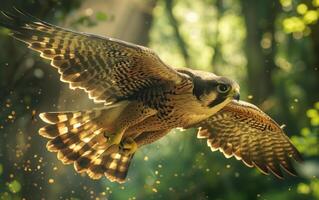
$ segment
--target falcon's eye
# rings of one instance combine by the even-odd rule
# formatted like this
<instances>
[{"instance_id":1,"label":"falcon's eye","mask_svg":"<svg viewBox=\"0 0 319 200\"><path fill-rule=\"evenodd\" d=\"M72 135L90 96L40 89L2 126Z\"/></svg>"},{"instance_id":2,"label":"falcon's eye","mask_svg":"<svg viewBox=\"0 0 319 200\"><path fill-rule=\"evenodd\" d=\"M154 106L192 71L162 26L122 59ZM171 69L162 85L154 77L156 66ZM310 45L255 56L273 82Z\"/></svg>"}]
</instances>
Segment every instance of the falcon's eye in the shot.
<instances>
[{"instance_id":1,"label":"falcon's eye","mask_svg":"<svg viewBox=\"0 0 319 200\"><path fill-rule=\"evenodd\" d=\"M225 84L220 84L218 85L217 86L217 91L220 93L226 93L230 90L230 86L229 86Z\"/></svg>"}]
</instances>

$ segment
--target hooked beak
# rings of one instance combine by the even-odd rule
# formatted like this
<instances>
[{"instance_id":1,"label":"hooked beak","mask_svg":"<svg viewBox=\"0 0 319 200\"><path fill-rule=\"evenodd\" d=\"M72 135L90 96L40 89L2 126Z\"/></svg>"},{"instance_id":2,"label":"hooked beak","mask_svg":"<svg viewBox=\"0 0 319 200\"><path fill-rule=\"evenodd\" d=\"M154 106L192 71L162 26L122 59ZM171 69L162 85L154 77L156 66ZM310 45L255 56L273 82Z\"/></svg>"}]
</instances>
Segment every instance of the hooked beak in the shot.
<instances>
[{"instance_id":1,"label":"hooked beak","mask_svg":"<svg viewBox=\"0 0 319 200\"><path fill-rule=\"evenodd\" d=\"M238 101L240 100L240 94L239 93L235 93L233 96L234 99Z\"/></svg>"},{"instance_id":2,"label":"hooked beak","mask_svg":"<svg viewBox=\"0 0 319 200\"><path fill-rule=\"evenodd\" d=\"M233 99L237 100L238 102L240 99L240 94L239 87L235 89L233 95Z\"/></svg>"}]
</instances>

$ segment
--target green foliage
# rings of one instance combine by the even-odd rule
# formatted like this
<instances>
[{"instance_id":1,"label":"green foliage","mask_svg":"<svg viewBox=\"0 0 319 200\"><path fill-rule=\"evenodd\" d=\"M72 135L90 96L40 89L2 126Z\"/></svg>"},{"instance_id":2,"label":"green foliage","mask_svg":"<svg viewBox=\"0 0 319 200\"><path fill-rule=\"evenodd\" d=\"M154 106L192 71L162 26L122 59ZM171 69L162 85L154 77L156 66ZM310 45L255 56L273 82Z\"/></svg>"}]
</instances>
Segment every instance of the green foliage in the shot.
<instances>
[{"instance_id":1,"label":"green foliage","mask_svg":"<svg viewBox=\"0 0 319 200\"><path fill-rule=\"evenodd\" d=\"M245 74L243 67L246 61L242 51L243 45L243 40L245 37L245 32L243 19L239 16L240 9L235 9L231 12L226 12L217 20L219 13L214 4L203 1L196 1L187 0L176 3L172 11L179 23L179 29L184 40L187 46L187 50L190 56L189 61L192 68L210 71L213 69L221 71L226 75L233 77L237 79L242 79ZM165 2L160 0L154 10L154 20L150 35L151 39L150 46L158 52L163 60L173 66L180 67L185 66L186 62L179 52L179 47L176 42L174 33L165 13ZM231 0L228 6L230 7L237 4ZM214 57L220 60L215 62Z\"/></svg>"},{"instance_id":2,"label":"green foliage","mask_svg":"<svg viewBox=\"0 0 319 200\"><path fill-rule=\"evenodd\" d=\"M314 179L307 183L299 183L297 188L297 192L306 196L309 198L319 199L319 181L318 179Z\"/></svg>"},{"instance_id":3,"label":"green foliage","mask_svg":"<svg viewBox=\"0 0 319 200\"><path fill-rule=\"evenodd\" d=\"M108 15L102 12L97 12L95 17L97 17L95 18L99 21L105 21L109 19Z\"/></svg>"},{"instance_id":4,"label":"green foliage","mask_svg":"<svg viewBox=\"0 0 319 200\"><path fill-rule=\"evenodd\" d=\"M318 115L319 107L319 102L315 103L314 108L307 110L306 114L310 122L310 126L309 127L305 127L301 129L301 135L299 136L293 136L292 139L293 143L297 146L298 150L304 154L302 155L309 156L318 156L319 154L319 144L318 146L319 138L319 113ZM319 180L314 176L306 182L304 182L298 183L297 190L297 192L308 197L309 198L319 199Z\"/></svg>"},{"instance_id":5,"label":"green foliage","mask_svg":"<svg viewBox=\"0 0 319 200\"><path fill-rule=\"evenodd\" d=\"M300 34L306 36L310 34L311 30L310 26L313 25L317 24L319 17L319 4L317 0L313 0L311 4L301 3L296 5L296 6L292 4L292 1L288 0L281 0L281 5L282 3L283 8L290 12L294 13L294 15L289 17L285 18L282 23L284 28L285 33L296 33L295 37L300 37Z\"/></svg>"},{"instance_id":6,"label":"green foliage","mask_svg":"<svg viewBox=\"0 0 319 200\"><path fill-rule=\"evenodd\" d=\"M319 139L319 102L315 103L314 108L307 110L306 114L310 122L310 126L309 127L305 127L301 129L301 136L294 136L293 135L292 140L299 150L304 154L308 156L315 156L319 155L319 147L318 143Z\"/></svg>"},{"instance_id":7,"label":"green foliage","mask_svg":"<svg viewBox=\"0 0 319 200\"><path fill-rule=\"evenodd\" d=\"M89 27L96 26L96 22L89 16L80 16L80 17L73 21L72 21L70 25L75 28L80 25L83 26L87 26Z\"/></svg>"},{"instance_id":8,"label":"green foliage","mask_svg":"<svg viewBox=\"0 0 319 200\"><path fill-rule=\"evenodd\" d=\"M13 180L13 181L5 183L6 187L2 186L0 182L0 200L16 200L21 199L20 194L21 196L21 191L22 187L21 183L17 180ZM3 171L3 167L1 164L0 167L0 174L1 176L2 169ZM1 181L2 178L0 178L0 181Z\"/></svg>"},{"instance_id":9,"label":"green foliage","mask_svg":"<svg viewBox=\"0 0 319 200\"><path fill-rule=\"evenodd\" d=\"M7 183L7 184L9 191L13 193L16 193L20 192L21 188L21 185L19 181L15 180L11 181L13 182Z\"/></svg>"},{"instance_id":10,"label":"green foliage","mask_svg":"<svg viewBox=\"0 0 319 200\"><path fill-rule=\"evenodd\" d=\"M103 22L104 21L109 20L109 19L108 15L102 12L98 12L94 15L91 13L94 12L89 10L86 14L78 17L72 21L70 22L70 26L74 28L78 28L80 26L91 27L96 26L99 22Z\"/></svg>"}]
</instances>

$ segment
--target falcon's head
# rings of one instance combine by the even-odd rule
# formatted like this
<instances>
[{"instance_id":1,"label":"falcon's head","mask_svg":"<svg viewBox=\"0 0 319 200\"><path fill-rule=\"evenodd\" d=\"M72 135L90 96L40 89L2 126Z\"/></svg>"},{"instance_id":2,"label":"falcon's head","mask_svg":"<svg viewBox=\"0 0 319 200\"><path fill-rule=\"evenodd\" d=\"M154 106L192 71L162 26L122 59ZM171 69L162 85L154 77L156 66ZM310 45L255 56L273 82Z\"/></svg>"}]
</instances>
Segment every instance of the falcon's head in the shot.
<instances>
[{"instance_id":1,"label":"falcon's head","mask_svg":"<svg viewBox=\"0 0 319 200\"><path fill-rule=\"evenodd\" d=\"M203 79L199 82L195 81L194 89L194 93L198 99L205 106L212 108L217 106L218 107L222 107L234 99L239 100L240 96L240 91L239 93L240 88L238 84L234 81L224 77L222 77L217 76L212 78L207 79Z\"/></svg>"},{"instance_id":2,"label":"falcon's head","mask_svg":"<svg viewBox=\"0 0 319 200\"><path fill-rule=\"evenodd\" d=\"M194 88L193 93L203 106L210 108L218 109L218 110L234 99L239 101L240 95L240 88L238 84L234 81L225 77L219 76L212 73L194 70L184 69L186 70L180 70L178 71L188 75L192 78L194 84Z\"/></svg>"}]
</instances>

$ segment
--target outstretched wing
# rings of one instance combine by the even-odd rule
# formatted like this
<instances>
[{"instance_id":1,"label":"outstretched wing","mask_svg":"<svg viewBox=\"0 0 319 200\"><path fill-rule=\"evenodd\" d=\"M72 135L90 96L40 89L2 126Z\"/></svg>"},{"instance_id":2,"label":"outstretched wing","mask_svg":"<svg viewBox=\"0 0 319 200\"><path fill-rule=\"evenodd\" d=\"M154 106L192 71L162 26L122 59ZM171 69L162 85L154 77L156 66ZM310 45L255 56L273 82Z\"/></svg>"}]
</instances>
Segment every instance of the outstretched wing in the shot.
<instances>
[{"instance_id":1,"label":"outstretched wing","mask_svg":"<svg viewBox=\"0 0 319 200\"><path fill-rule=\"evenodd\" d=\"M227 158L234 156L239 160L242 160L247 166L251 167L256 166L263 174L269 174L270 171L279 178L283 177L281 170L281 167L291 175L296 175L296 173L291 162L292 159L299 161L302 160L298 151L293 145L278 124L258 108L252 104L242 101L233 101L217 113L206 120L199 123L195 126L200 127L197 137L207 139L207 143L212 151L220 150Z\"/></svg>"},{"instance_id":2,"label":"outstretched wing","mask_svg":"<svg viewBox=\"0 0 319 200\"><path fill-rule=\"evenodd\" d=\"M97 102L104 102L106 103L130 97L139 91L153 86L170 82L176 83L180 82L183 78L177 71L163 63L160 59L154 52L147 48L111 38L102 37L85 33L76 32L52 25L16 10L14 14L1 12L0 17L0 25L11 29L14 37L28 44L30 48L40 52L42 57L51 60L51 65L57 68L61 76L61 80L69 83L71 88L80 88L88 92L89 96Z\"/></svg>"}]
</instances>

